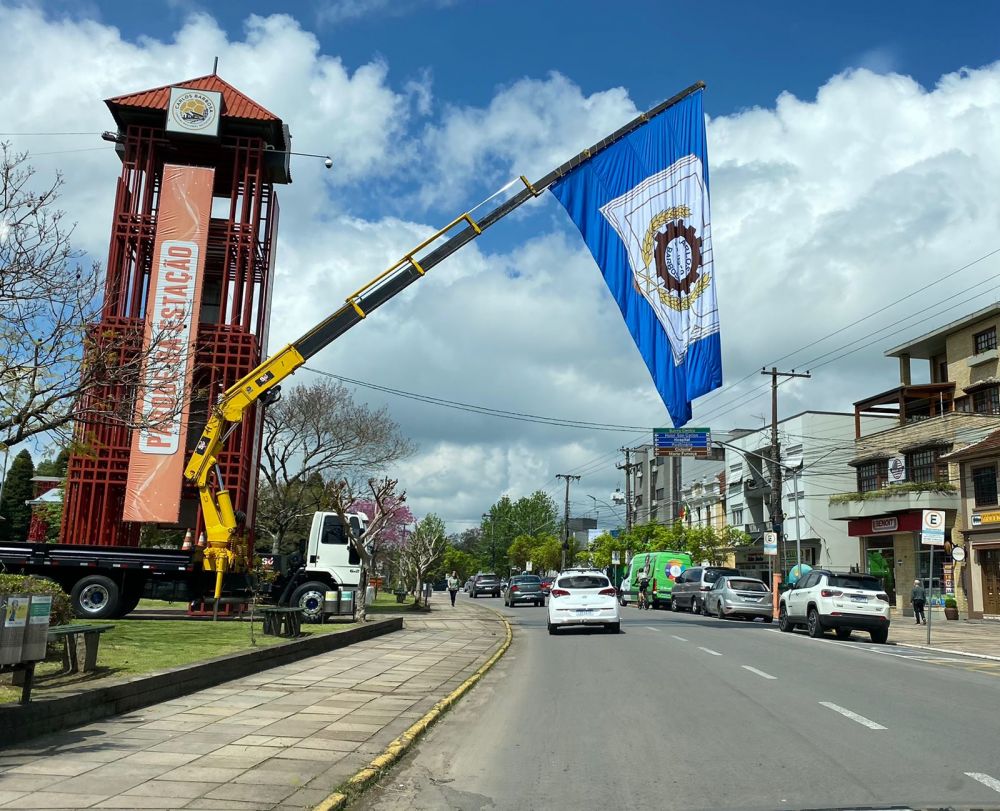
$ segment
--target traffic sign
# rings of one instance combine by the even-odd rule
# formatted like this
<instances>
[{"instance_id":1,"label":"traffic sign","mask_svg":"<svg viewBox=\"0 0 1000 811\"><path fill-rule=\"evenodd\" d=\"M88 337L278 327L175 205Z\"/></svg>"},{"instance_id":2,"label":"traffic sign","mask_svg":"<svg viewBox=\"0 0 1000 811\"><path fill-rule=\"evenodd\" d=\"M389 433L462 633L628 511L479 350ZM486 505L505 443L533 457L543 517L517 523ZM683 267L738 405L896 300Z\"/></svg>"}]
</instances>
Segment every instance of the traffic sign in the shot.
<instances>
[{"instance_id":1,"label":"traffic sign","mask_svg":"<svg viewBox=\"0 0 1000 811\"><path fill-rule=\"evenodd\" d=\"M654 432L653 443L655 456L691 456L699 458L707 458L710 454L712 442L710 428L686 428L682 429L656 428Z\"/></svg>"},{"instance_id":2,"label":"traffic sign","mask_svg":"<svg viewBox=\"0 0 1000 811\"><path fill-rule=\"evenodd\" d=\"M922 510L922 519L921 542L924 544L944 547L945 525L945 513L941 510Z\"/></svg>"},{"instance_id":3,"label":"traffic sign","mask_svg":"<svg viewBox=\"0 0 1000 811\"><path fill-rule=\"evenodd\" d=\"M764 555L777 556L777 532L763 532Z\"/></svg>"},{"instance_id":4,"label":"traffic sign","mask_svg":"<svg viewBox=\"0 0 1000 811\"><path fill-rule=\"evenodd\" d=\"M611 563L616 566L620 564L620 555L618 551L611 551Z\"/></svg>"}]
</instances>

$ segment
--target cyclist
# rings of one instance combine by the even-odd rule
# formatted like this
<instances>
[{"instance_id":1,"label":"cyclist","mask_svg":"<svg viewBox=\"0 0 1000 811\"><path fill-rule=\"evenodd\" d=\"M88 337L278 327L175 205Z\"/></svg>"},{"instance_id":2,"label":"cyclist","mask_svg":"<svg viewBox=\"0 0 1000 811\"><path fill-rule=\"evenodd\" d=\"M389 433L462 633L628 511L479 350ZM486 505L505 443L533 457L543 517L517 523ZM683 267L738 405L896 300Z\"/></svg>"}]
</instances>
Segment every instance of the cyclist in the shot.
<instances>
[{"instance_id":1,"label":"cyclist","mask_svg":"<svg viewBox=\"0 0 1000 811\"><path fill-rule=\"evenodd\" d=\"M637 606L639 610L645 609L648 610L650 606L648 592L650 584L650 580L647 572L643 571L640 575L638 582L638 599Z\"/></svg>"}]
</instances>

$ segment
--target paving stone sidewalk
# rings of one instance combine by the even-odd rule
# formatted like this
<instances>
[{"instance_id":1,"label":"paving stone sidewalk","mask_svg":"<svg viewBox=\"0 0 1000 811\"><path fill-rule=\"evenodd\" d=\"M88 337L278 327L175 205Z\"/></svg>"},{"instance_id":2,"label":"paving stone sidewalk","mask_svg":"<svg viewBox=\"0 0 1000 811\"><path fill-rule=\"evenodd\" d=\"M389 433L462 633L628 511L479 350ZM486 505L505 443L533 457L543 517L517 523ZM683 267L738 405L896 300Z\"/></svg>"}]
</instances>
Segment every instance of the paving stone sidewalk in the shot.
<instances>
[{"instance_id":1,"label":"paving stone sidewalk","mask_svg":"<svg viewBox=\"0 0 1000 811\"><path fill-rule=\"evenodd\" d=\"M0 809L162 808L167 809L304 809L322 801L335 787L365 765L417 719L478 669L504 643L505 627L495 613L466 599L453 608L439 597L432 613L406 619L404 630L109 719L0 750Z\"/></svg>"},{"instance_id":2,"label":"paving stone sidewalk","mask_svg":"<svg viewBox=\"0 0 1000 811\"><path fill-rule=\"evenodd\" d=\"M945 618L942 610L935 610L931 622L931 648L1000 658L1000 622L989 620L970 620L962 619L950 621ZM900 611L892 611L889 641L900 645L927 646L927 633L926 626L917 624L912 616L904 616Z\"/></svg>"}]
</instances>

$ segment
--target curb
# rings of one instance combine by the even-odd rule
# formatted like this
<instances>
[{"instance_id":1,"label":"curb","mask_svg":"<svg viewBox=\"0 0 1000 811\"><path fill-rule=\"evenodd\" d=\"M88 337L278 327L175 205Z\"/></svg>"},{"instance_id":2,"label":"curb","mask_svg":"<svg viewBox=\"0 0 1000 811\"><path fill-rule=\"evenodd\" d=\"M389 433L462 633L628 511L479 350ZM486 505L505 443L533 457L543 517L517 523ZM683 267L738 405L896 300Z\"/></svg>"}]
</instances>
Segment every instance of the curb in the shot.
<instances>
[{"instance_id":1,"label":"curb","mask_svg":"<svg viewBox=\"0 0 1000 811\"><path fill-rule=\"evenodd\" d=\"M895 645L911 648L963 656L980 659L995 661L1000 661L1000 656L996 656L951 649L942 648L912 643L896 642Z\"/></svg>"},{"instance_id":2,"label":"curb","mask_svg":"<svg viewBox=\"0 0 1000 811\"><path fill-rule=\"evenodd\" d=\"M344 808L349 800L354 798L379 778L383 772L397 762L416 741L455 703L478 682L507 651L512 641L512 628L506 616L496 609L488 606L483 606L497 615L505 625L506 640L492 657L458 687L438 702L423 716L415 722L402 734L389 744L383 752L339 787L323 801L314 807L312 811L336 811Z\"/></svg>"}]
</instances>

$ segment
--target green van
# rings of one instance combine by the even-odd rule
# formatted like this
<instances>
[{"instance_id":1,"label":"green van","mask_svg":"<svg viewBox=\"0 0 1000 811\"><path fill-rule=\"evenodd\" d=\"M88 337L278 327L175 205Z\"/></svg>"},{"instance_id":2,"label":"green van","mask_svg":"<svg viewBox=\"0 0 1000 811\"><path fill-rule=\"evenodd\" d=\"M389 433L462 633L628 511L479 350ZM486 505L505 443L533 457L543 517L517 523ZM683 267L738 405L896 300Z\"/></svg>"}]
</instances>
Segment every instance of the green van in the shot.
<instances>
[{"instance_id":1,"label":"green van","mask_svg":"<svg viewBox=\"0 0 1000 811\"><path fill-rule=\"evenodd\" d=\"M686 552L658 551L656 552L636 554L631 560L621 586L623 601L636 602L638 598L638 581L645 570L651 582L650 598L653 608L671 607L673 584L682 572L693 565L691 557Z\"/></svg>"}]
</instances>

